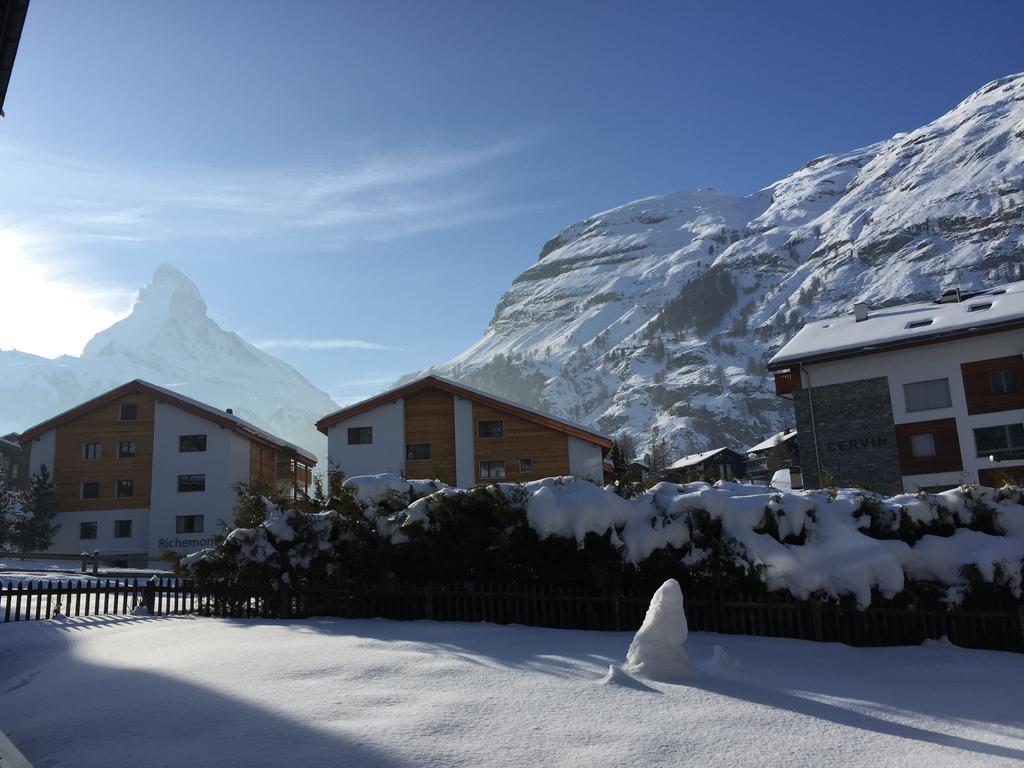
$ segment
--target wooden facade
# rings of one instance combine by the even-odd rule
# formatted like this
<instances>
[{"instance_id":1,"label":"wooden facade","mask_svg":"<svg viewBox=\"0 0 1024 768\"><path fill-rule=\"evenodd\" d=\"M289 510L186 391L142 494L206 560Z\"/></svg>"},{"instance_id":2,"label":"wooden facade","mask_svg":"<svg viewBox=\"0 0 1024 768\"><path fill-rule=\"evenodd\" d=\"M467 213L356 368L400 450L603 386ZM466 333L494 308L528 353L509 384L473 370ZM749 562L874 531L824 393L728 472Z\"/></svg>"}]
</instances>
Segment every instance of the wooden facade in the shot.
<instances>
[{"instance_id":1,"label":"wooden facade","mask_svg":"<svg viewBox=\"0 0 1024 768\"><path fill-rule=\"evenodd\" d=\"M121 510L149 508L152 482L152 464L155 417L155 398L146 392L125 393L112 401L105 402L67 422L59 425L55 431L54 467L49 468L55 481L57 508L61 511ZM98 498L82 499L82 483L99 483ZM135 442L134 457L118 458L118 449L121 442ZM132 496L116 497L116 485L121 480L133 483ZM85 459L85 445L101 444L101 456L95 459ZM136 406L135 420L121 420L121 405Z\"/></svg>"},{"instance_id":2,"label":"wooden facade","mask_svg":"<svg viewBox=\"0 0 1024 768\"><path fill-rule=\"evenodd\" d=\"M1024 356L1019 354L961 364L961 368L968 413L972 415L1024 408ZM1012 391L996 394L993 390L992 374L1000 371L1012 371L1017 385Z\"/></svg>"},{"instance_id":3,"label":"wooden facade","mask_svg":"<svg viewBox=\"0 0 1024 768\"><path fill-rule=\"evenodd\" d=\"M902 475L919 475L946 472L961 472L963 468L958 431L955 418L941 419L895 425L899 461ZM933 456L914 456L912 448L913 435L931 434L935 452Z\"/></svg>"},{"instance_id":4,"label":"wooden facade","mask_svg":"<svg viewBox=\"0 0 1024 768\"><path fill-rule=\"evenodd\" d=\"M556 431L534 421L530 421L475 401L473 405L474 451L474 471L477 482L495 482L495 478L484 478L481 473L481 462L503 461L505 466L505 482L522 482L570 474L570 466L568 436L563 432ZM480 421L501 421L503 426L503 437L479 437ZM531 471L520 471L520 460L530 460Z\"/></svg>"},{"instance_id":5,"label":"wooden facade","mask_svg":"<svg viewBox=\"0 0 1024 768\"><path fill-rule=\"evenodd\" d=\"M405 397L404 420L406 451L405 472L408 477L439 479L449 485L456 486L456 455L454 397L451 393L435 388L427 388ZM415 445L428 445L429 459L411 459L408 451Z\"/></svg>"}]
</instances>

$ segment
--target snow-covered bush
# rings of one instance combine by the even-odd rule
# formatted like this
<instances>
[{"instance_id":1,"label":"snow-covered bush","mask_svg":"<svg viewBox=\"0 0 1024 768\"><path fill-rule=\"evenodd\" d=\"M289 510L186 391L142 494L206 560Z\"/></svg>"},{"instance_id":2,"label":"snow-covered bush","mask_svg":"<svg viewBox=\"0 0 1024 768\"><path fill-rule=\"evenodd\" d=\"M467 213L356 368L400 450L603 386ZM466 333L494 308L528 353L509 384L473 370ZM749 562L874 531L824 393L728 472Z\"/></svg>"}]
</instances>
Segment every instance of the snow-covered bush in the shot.
<instances>
[{"instance_id":1,"label":"snow-covered bush","mask_svg":"<svg viewBox=\"0 0 1024 768\"><path fill-rule=\"evenodd\" d=\"M353 478L323 494L322 490L286 509L270 506L261 525L233 530L215 550L189 558L185 565L204 578L302 582L345 579L406 582L489 581L546 583L594 588L656 587L668 579L720 590L783 590L802 600L814 595L849 600L863 607L875 599L900 597L907 603L962 601L981 591L1020 598L1024 555L1024 511L1020 489L963 487L938 494L905 494L887 499L858 489L795 492L735 483L660 483L635 498L625 499L614 492L567 476L519 484L498 484L461 491L435 481L409 481L389 475Z\"/></svg>"}]
</instances>

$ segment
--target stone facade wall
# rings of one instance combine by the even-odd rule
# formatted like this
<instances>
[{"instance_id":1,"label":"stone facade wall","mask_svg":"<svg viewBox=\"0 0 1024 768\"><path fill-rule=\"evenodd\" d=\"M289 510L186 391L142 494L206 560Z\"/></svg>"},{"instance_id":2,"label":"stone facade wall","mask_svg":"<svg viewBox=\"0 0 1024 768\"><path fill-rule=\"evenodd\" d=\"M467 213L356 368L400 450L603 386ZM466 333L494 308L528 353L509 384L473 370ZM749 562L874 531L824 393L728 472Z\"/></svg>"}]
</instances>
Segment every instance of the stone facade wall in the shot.
<instances>
[{"instance_id":1,"label":"stone facade wall","mask_svg":"<svg viewBox=\"0 0 1024 768\"><path fill-rule=\"evenodd\" d=\"M805 488L818 488L821 484L817 463L831 475L835 485L858 485L882 492L898 492L902 490L901 474L888 381L886 377L868 379L801 390L794 393L794 406L798 432L799 450ZM814 424L811 419L811 399L813 395ZM817 438L817 455L815 449L815 433Z\"/></svg>"}]
</instances>

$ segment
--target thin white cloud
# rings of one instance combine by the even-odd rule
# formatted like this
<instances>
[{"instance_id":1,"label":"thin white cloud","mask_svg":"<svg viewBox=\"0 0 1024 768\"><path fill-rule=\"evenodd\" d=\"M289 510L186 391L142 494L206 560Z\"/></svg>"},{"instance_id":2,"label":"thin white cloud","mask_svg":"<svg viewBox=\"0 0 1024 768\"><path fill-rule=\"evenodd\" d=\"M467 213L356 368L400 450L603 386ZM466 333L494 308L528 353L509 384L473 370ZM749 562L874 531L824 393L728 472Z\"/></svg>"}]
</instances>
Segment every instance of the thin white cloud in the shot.
<instances>
[{"instance_id":1,"label":"thin white cloud","mask_svg":"<svg viewBox=\"0 0 1024 768\"><path fill-rule=\"evenodd\" d=\"M200 238L246 239L279 236L321 238L331 243L396 239L426 231L516 215L523 210L523 202L505 201L488 165L517 156L533 143L527 139L515 139L478 147L428 147L368 156L361 153L357 162L336 159L265 168L235 170L202 166L129 168L51 156L0 143L0 226L4 219L24 229L44 231L74 243L101 240L143 241Z\"/></svg>"},{"instance_id":2,"label":"thin white cloud","mask_svg":"<svg viewBox=\"0 0 1024 768\"><path fill-rule=\"evenodd\" d=\"M294 349L308 351L316 351L346 349L399 351L395 348L372 342L355 339L314 339L292 338L277 338L255 342L255 346L265 350L278 349Z\"/></svg>"}]
</instances>

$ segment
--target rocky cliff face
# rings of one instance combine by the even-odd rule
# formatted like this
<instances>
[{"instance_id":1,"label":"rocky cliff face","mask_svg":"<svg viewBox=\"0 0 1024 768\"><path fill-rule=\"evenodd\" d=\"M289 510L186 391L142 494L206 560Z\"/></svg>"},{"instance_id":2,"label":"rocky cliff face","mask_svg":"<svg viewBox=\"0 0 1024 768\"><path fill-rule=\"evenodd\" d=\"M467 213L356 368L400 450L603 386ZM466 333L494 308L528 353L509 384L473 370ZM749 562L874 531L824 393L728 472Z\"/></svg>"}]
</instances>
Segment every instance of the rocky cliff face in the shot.
<instances>
[{"instance_id":1,"label":"rocky cliff face","mask_svg":"<svg viewBox=\"0 0 1024 768\"><path fill-rule=\"evenodd\" d=\"M792 423L791 404L775 397L763 364L806 320L848 312L857 300L879 305L938 296L947 287L974 288L1024 278L1024 74L988 83L942 117L914 131L849 153L818 158L784 179L744 199L709 190L646 198L593 216L564 229L544 245L536 263L520 275L499 302L489 327L477 343L434 371L492 391L648 442L656 427L682 454L720 445L744 447Z\"/></svg>"},{"instance_id":2,"label":"rocky cliff face","mask_svg":"<svg viewBox=\"0 0 1024 768\"><path fill-rule=\"evenodd\" d=\"M151 283L142 290L130 316L92 337L80 357L63 356L54 360L18 352L0 351L0 433L23 429L125 382L139 377L220 408L232 408L237 415L323 457L326 453L326 439L312 426L317 419L338 407L331 398L300 375L294 368L252 345L233 332L225 331L207 315L207 308L197 287L178 269L165 264L157 269Z\"/></svg>"}]
</instances>

